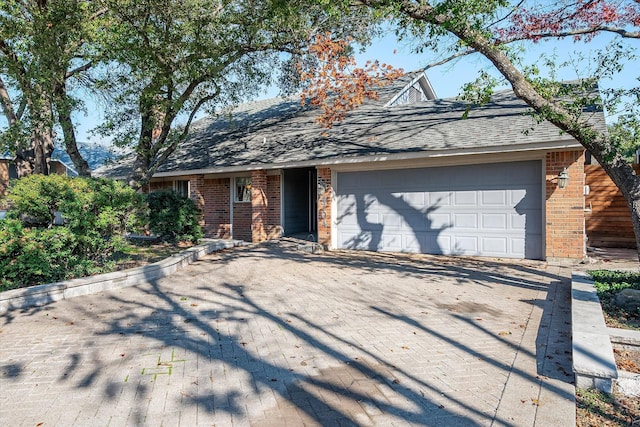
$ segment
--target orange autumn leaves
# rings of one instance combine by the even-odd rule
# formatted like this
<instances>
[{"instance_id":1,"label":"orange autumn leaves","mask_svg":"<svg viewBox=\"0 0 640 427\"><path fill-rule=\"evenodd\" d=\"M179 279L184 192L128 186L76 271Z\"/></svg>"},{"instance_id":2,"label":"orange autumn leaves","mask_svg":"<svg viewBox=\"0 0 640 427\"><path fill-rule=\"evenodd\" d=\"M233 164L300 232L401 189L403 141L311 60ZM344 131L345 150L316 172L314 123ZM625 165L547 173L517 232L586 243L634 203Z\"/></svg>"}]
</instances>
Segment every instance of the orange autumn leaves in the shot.
<instances>
[{"instance_id":1,"label":"orange autumn leaves","mask_svg":"<svg viewBox=\"0 0 640 427\"><path fill-rule=\"evenodd\" d=\"M321 114L315 121L324 127L330 128L336 123L342 121L348 112L358 107L367 99L378 100L377 89L389 84L403 75L405 71L386 64L382 64L377 61L368 61L363 68L356 66L356 61L348 52L349 44L354 40L332 40L329 34L317 35L309 47L309 53L317 59L319 66L314 69L305 69L299 62L298 71L302 82L307 84L307 88L301 93L301 101L303 105L309 104L320 108Z\"/></svg>"}]
</instances>

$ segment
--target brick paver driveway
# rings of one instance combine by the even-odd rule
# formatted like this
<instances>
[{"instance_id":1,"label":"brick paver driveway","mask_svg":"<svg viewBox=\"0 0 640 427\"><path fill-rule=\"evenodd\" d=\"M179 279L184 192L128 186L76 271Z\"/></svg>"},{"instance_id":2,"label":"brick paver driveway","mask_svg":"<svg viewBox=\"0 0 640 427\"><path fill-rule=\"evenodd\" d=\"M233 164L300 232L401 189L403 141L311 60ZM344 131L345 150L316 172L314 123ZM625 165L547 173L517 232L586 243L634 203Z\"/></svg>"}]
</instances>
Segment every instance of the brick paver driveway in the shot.
<instances>
[{"instance_id":1,"label":"brick paver driveway","mask_svg":"<svg viewBox=\"0 0 640 427\"><path fill-rule=\"evenodd\" d=\"M573 390L566 372L570 339L568 335L566 279L539 263L507 263L460 258L352 253L305 254L284 243L271 244L214 254L157 283L55 302L45 307L2 315L0 330L0 424L7 426L102 426L143 425L156 426L443 425L565 425L573 422Z\"/></svg>"}]
</instances>

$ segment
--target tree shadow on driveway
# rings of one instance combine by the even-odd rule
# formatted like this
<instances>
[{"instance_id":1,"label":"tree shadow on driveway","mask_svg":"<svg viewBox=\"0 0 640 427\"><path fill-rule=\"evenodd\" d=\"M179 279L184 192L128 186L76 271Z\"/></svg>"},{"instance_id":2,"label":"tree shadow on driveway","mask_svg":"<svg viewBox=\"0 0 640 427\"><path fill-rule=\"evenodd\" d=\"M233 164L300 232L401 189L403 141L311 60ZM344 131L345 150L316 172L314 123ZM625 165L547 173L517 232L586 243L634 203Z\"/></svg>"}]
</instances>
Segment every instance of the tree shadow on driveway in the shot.
<instances>
[{"instance_id":1,"label":"tree shadow on driveway","mask_svg":"<svg viewBox=\"0 0 640 427\"><path fill-rule=\"evenodd\" d=\"M510 323L513 315L528 318L522 309L541 303L553 278L533 264L517 266L482 260L378 254L327 254L315 257L281 247L269 245L221 253L199 262L170 277L143 286L60 302L44 310L55 310L71 335L67 343L71 350L59 356L59 373L54 388L59 394L91 391L98 409L80 405L76 425L92 413L131 425L159 424L246 423L253 425L382 425L401 422L417 425L515 425L495 412L505 382L501 379L485 393L484 382L513 374L535 383L536 378L509 365L516 351L534 353L518 344L519 327ZM8 381L29 379L29 362L18 357L3 366ZM492 299L499 285L514 298ZM475 380L479 385L467 392L456 388ZM563 398L564 390L549 388ZM501 330L513 331L511 335L500 335ZM127 406L123 415L113 415ZM474 372L472 366L487 372ZM461 377L453 379L456 370Z\"/></svg>"}]
</instances>

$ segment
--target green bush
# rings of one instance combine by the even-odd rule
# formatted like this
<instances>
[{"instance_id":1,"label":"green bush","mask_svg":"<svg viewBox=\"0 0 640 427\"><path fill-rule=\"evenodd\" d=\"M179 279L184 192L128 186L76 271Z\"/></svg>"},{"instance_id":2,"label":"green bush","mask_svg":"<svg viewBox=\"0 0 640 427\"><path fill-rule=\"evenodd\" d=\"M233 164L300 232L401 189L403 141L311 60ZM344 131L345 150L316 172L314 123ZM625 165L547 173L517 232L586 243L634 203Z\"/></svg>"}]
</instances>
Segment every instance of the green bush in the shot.
<instances>
[{"instance_id":1,"label":"green bush","mask_svg":"<svg viewBox=\"0 0 640 427\"><path fill-rule=\"evenodd\" d=\"M124 246L123 233L134 230L141 222L140 212L144 206L143 198L128 187L118 182L104 179L74 178L57 175L32 175L13 182L6 198L10 207L6 220L0 221L2 234L0 238L0 285L5 289L50 282L92 274L104 271L110 266L113 253ZM53 226L56 211L65 219L62 226Z\"/></svg>"},{"instance_id":2,"label":"green bush","mask_svg":"<svg viewBox=\"0 0 640 427\"><path fill-rule=\"evenodd\" d=\"M640 273L629 271L603 270L595 270L588 272L594 280L594 285L598 291L599 297L606 295L613 295L625 288L640 289Z\"/></svg>"},{"instance_id":3,"label":"green bush","mask_svg":"<svg viewBox=\"0 0 640 427\"><path fill-rule=\"evenodd\" d=\"M93 274L100 272L102 268L89 260L83 257L79 241L73 233L66 227L42 228L25 228L20 221L8 219L0 221L0 270L2 274L0 278L0 290L7 290L42 283L46 283Z\"/></svg>"},{"instance_id":4,"label":"green bush","mask_svg":"<svg viewBox=\"0 0 640 427\"><path fill-rule=\"evenodd\" d=\"M196 243L203 235L203 231L200 224L201 218L201 212L192 200L181 196L177 193L173 191L162 191L147 194L147 200L149 211L149 226L152 232L165 240L177 242L178 241L190 241Z\"/></svg>"},{"instance_id":5,"label":"green bush","mask_svg":"<svg viewBox=\"0 0 640 427\"><path fill-rule=\"evenodd\" d=\"M10 207L7 217L20 220L24 223L32 224L37 226L48 227L54 225L55 212L59 212L64 204L75 197L73 185L68 177L59 175L32 175L13 182L6 197Z\"/></svg>"}]
</instances>

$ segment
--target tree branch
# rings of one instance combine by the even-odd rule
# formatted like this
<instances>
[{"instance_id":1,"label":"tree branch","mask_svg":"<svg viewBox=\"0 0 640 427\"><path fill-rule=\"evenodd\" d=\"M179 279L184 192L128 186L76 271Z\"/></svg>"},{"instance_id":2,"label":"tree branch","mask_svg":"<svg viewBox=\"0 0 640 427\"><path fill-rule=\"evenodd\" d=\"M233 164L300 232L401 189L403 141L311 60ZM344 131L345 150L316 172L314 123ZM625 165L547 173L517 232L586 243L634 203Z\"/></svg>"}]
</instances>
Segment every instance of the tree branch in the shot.
<instances>
[{"instance_id":1,"label":"tree branch","mask_svg":"<svg viewBox=\"0 0 640 427\"><path fill-rule=\"evenodd\" d=\"M81 72L85 71L89 69L93 66L93 61L90 61L69 71L65 74L65 79L67 79Z\"/></svg>"},{"instance_id":2,"label":"tree branch","mask_svg":"<svg viewBox=\"0 0 640 427\"><path fill-rule=\"evenodd\" d=\"M8 122L9 126L13 125L18 119L18 118L13 107L13 104L7 89L1 76L0 77L0 103L2 106L3 112Z\"/></svg>"},{"instance_id":3,"label":"tree branch","mask_svg":"<svg viewBox=\"0 0 640 427\"><path fill-rule=\"evenodd\" d=\"M594 34L600 32L608 32L617 34L624 38L640 39L640 32L629 31L623 28L603 25L598 25L590 27L572 30L553 32L535 33L504 39L499 39L500 44L508 44L516 41L529 40L533 40L545 38L558 38Z\"/></svg>"},{"instance_id":4,"label":"tree branch","mask_svg":"<svg viewBox=\"0 0 640 427\"><path fill-rule=\"evenodd\" d=\"M447 63L458 58L472 54L478 52L474 49L467 49L467 50L459 52L456 53L442 60L428 64L422 69L425 71L431 68L433 68Z\"/></svg>"}]
</instances>

